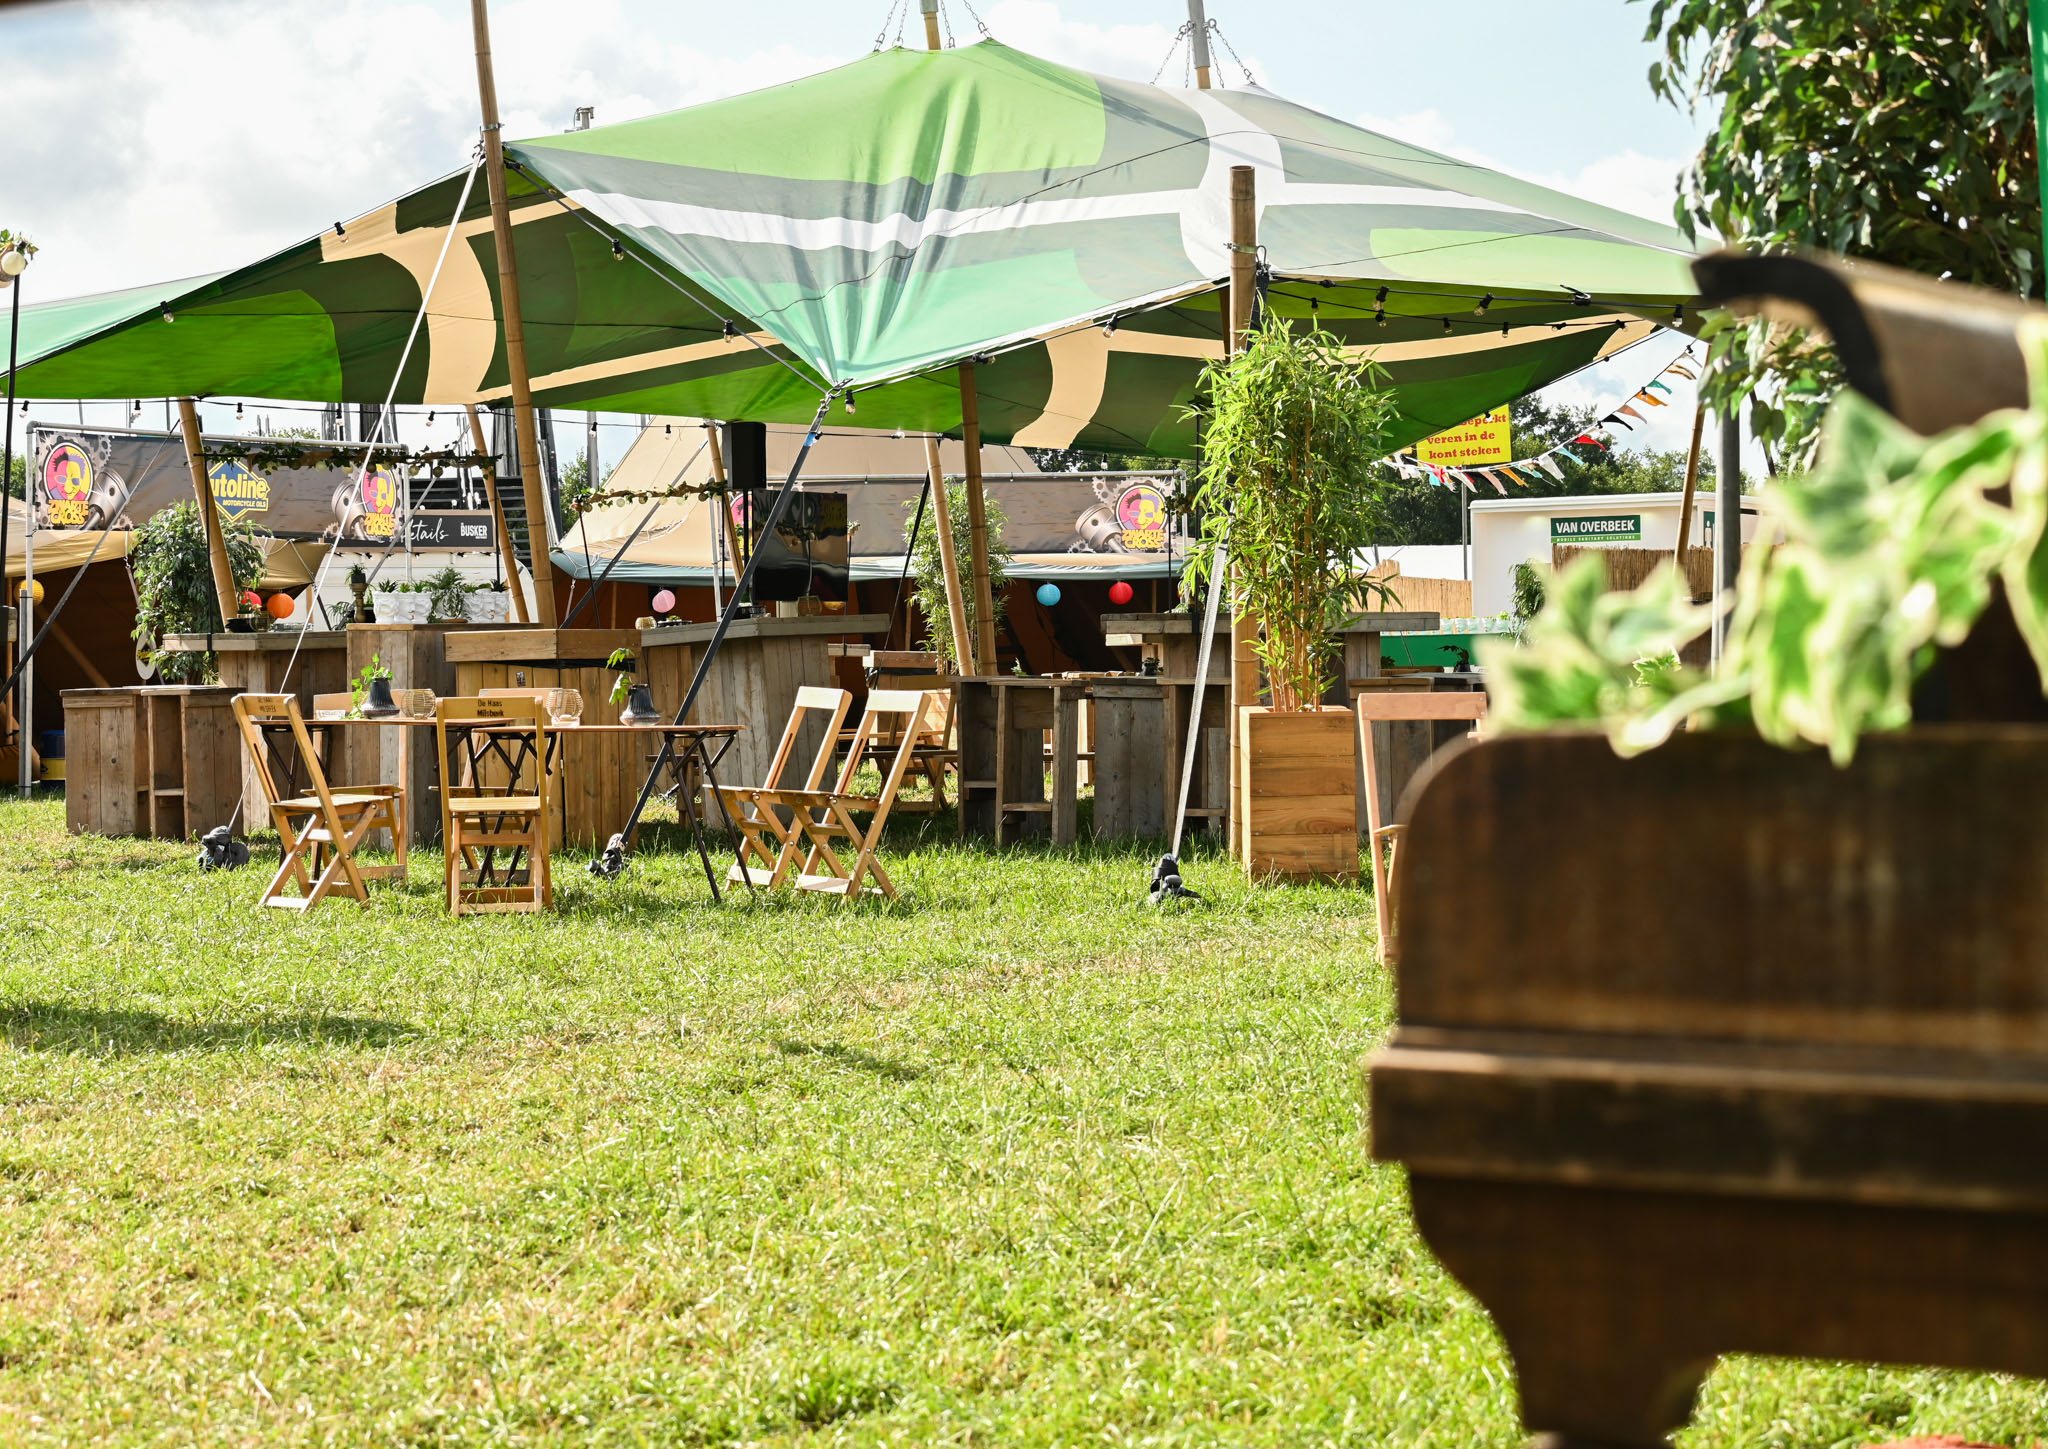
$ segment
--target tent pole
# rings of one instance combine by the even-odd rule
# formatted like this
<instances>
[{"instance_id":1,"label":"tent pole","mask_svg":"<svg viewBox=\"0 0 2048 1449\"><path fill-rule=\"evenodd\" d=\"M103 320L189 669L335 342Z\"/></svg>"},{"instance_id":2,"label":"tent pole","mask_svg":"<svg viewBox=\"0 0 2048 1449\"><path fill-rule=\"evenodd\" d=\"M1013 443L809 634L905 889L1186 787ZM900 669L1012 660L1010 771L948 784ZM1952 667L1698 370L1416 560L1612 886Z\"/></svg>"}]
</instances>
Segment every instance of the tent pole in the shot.
<instances>
[{"instance_id":1,"label":"tent pole","mask_svg":"<svg viewBox=\"0 0 2048 1449\"><path fill-rule=\"evenodd\" d=\"M196 409L193 398L180 397L177 403L187 460L209 553L210 565L224 628L238 613L235 583L223 532L208 482Z\"/></svg>"},{"instance_id":2,"label":"tent pole","mask_svg":"<svg viewBox=\"0 0 2048 1449\"><path fill-rule=\"evenodd\" d=\"M719 425L707 422L706 427L710 442L712 476L717 489L716 497L720 528L735 577L735 590L743 561L730 503L729 481L724 460Z\"/></svg>"},{"instance_id":3,"label":"tent pole","mask_svg":"<svg viewBox=\"0 0 2048 1449\"><path fill-rule=\"evenodd\" d=\"M979 673L959 571L947 487L941 464L938 438L926 438L926 457L944 585L947 597L950 628L957 664L962 675L971 676Z\"/></svg>"},{"instance_id":4,"label":"tent pole","mask_svg":"<svg viewBox=\"0 0 2048 1449\"><path fill-rule=\"evenodd\" d=\"M928 50L935 51L941 49L938 9L939 0L921 0L922 11Z\"/></svg>"},{"instance_id":5,"label":"tent pole","mask_svg":"<svg viewBox=\"0 0 2048 1449\"><path fill-rule=\"evenodd\" d=\"M531 622L522 585L519 580L517 554L510 535L501 500L496 470L494 466L485 471L486 490L497 536L499 553L506 575L516 622L523 625ZM473 449L480 454L485 451L484 438L477 408L474 404L465 404Z\"/></svg>"},{"instance_id":6,"label":"tent pole","mask_svg":"<svg viewBox=\"0 0 2048 1449\"><path fill-rule=\"evenodd\" d=\"M515 423L517 452L525 501L538 622L552 624L556 611L547 525L548 498L540 460L524 335L519 283L511 224L488 26L487 0L471 0L487 179L499 276L500 304Z\"/></svg>"},{"instance_id":7,"label":"tent pole","mask_svg":"<svg viewBox=\"0 0 2048 1449\"><path fill-rule=\"evenodd\" d=\"M1231 587L1234 597L1232 610L1229 739L1231 798L1228 820L1233 853L1248 863L1250 856L1247 763L1244 752L1245 727L1241 711L1257 705L1259 698L1259 667L1255 648L1260 630L1244 604L1240 582L1235 575L1228 581L1212 580L1211 587ZM1252 319L1256 279L1256 208L1255 169L1249 166L1232 166L1230 176L1231 237L1228 340L1232 356L1244 351Z\"/></svg>"},{"instance_id":8,"label":"tent pole","mask_svg":"<svg viewBox=\"0 0 2048 1449\"><path fill-rule=\"evenodd\" d=\"M1706 407L1703 401L1696 409L1686 468L1674 558L1682 578L1685 574L1695 500L1698 469L1701 453Z\"/></svg>"},{"instance_id":9,"label":"tent pole","mask_svg":"<svg viewBox=\"0 0 2048 1449\"><path fill-rule=\"evenodd\" d=\"M689 686L672 722L679 726L687 722L731 624L736 617L760 556L758 550L739 573L732 593L698 659ZM624 867L624 857L660 775L676 756L675 738L665 735L663 745L652 764L626 823L591 867L592 873L614 879ZM829 390L823 397L783 486L776 494L761 527L761 537L771 537L798 489L798 479L824 424L832 396ZM687 799L678 799L678 813L691 809ZM718 899L717 883L710 881L713 898Z\"/></svg>"},{"instance_id":10,"label":"tent pole","mask_svg":"<svg viewBox=\"0 0 2048 1449\"><path fill-rule=\"evenodd\" d=\"M983 482L978 396L973 362L963 362L959 367L963 444L970 533L970 559L976 607L976 662L989 673L994 673L997 655L994 628L994 613L988 551L988 534Z\"/></svg>"},{"instance_id":11,"label":"tent pole","mask_svg":"<svg viewBox=\"0 0 2048 1449\"><path fill-rule=\"evenodd\" d=\"M1208 41L1208 32L1203 0L1188 0L1190 42L1198 88L1204 90L1211 89L1211 59Z\"/></svg>"}]
</instances>

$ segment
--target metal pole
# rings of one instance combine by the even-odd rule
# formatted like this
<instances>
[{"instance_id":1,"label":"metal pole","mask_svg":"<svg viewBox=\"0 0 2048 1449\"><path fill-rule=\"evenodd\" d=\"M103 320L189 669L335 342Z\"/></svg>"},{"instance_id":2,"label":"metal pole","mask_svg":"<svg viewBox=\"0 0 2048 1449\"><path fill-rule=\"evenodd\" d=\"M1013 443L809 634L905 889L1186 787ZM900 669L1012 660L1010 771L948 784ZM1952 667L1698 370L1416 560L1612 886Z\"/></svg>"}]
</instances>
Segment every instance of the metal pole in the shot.
<instances>
[{"instance_id":1,"label":"metal pole","mask_svg":"<svg viewBox=\"0 0 2048 1449\"><path fill-rule=\"evenodd\" d=\"M1465 475L1460 474L1458 495L1461 529L1460 539L1461 549L1461 570L1466 581L1470 582L1472 578L1472 568L1470 546L1469 482Z\"/></svg>"},{"instance_id":2,"label":"metal pole","mask_svg":"<svg viewBox=\"0 0 2048 1449\"><path fill-rule=\"evenodd\" d=\"M1229 744L1229 836L1234 856L1248 864L1250 859L1246 777L1244 711L1259 704L1259 665L1254 647L1261 632L1229 574L1210 577L1210 589L1230 588L1233 598L1227 728ZM1255 168L1233 165L1229 175L1231 235L1227 342L1232 356L1245 350L1252 322L1257 278L1256 259L1257 221Z\"/></svg>"},{"instance_id":3,"label":"metal pole","mask_svg":"<svg viewBox=\"0 0 2048 1449\"><path fill-rule=\"evenodd\" d=\"M1722 417L1714 542L1716 591L1713 636L1714 659L1717 665L1725 653L1728 624L1741 563L1741 479L1739 461L1741 430L1739 414L1732 408Z\"/></svg>"},{"instance_id":4,"label":"metal pole","mask_svg":"<svg viewBox=\"0 0 2048 1449\"><path fill-rule=\"evenodd\" d=\"M16 668L18 683L17 710L17 782L20 794L25 797L32 793L33 783L31 760L32 721L30 713L33 704L29 670L33 629L33 581L25 577L17 595L17 620L18 662Z\"/></svg>"},{"instance_id":5,"label":"metal pole","mask_svg":"<svg viewBox=\"0 0 2048 1449\"><path fill-rule=\"evenodd\" d=\"M1208 26L1205 15L1203 0L1188 0L1191 45L1198 88L1206 90L1211 88L1211 58L1208 40Z\"/></svg>"}]
</instances>

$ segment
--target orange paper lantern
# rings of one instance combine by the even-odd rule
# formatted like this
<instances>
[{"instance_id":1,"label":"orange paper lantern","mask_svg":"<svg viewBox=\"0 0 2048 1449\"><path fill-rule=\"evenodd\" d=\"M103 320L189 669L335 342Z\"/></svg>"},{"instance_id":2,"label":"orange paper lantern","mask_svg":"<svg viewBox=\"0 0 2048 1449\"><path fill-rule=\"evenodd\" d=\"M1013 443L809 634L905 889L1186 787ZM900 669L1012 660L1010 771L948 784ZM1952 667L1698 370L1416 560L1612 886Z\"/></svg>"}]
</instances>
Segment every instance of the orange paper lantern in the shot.
<instances>
[{"instance_id":1,"label":"orange paper lantern","mask_svg":"<svg viewBox=\"0 0 2048 1449\"><path fill-rule=\"evenodd\" d=\"M266 610L273 619L281 620L291 615L295 608L295 602L288 594L277 593L270 596L265 605Z\"/></svg>"}]
</instances>

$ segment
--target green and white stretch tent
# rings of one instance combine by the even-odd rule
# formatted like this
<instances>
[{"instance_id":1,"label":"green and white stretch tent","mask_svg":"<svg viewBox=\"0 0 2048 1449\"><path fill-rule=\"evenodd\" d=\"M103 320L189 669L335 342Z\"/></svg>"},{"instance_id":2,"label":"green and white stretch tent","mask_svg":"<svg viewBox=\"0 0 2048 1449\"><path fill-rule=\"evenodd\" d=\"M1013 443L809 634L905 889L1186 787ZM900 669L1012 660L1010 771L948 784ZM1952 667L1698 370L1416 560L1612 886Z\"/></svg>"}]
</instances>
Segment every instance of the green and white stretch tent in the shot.
<instances>
[{"instance_id":1,"label":"green and white stretch tent","mask_svg":"<svg viewBox=\"0 0 2048 1449\"><path fill-rule=\"evenodd\" d=\"M1272 311L1306 316L1381 359L1398 390L1404 444L1549 383L1674 322L1692 293L1687 246L1677 231L1374 134L1256 89L1189 91L1088 75L985 40L953 51L888 50L795 83L623 124L506 146L534 397L552 407L808 423L824 390L856 389L857 419L832 406L834 424L952 432L962 419L955 364L975 356L986 440L1191 457L1196 435L1180 409L1194 398L1200 364L1221 354L1230 166L1255 165ZM457 173L271 258L218 276L23 309L23 394L48 398L121 398L192 394L371 403L385 396L462 187ZM476 185L396 400L447 405L509 398L486 189Z\"/></svg>"}]
</instances>

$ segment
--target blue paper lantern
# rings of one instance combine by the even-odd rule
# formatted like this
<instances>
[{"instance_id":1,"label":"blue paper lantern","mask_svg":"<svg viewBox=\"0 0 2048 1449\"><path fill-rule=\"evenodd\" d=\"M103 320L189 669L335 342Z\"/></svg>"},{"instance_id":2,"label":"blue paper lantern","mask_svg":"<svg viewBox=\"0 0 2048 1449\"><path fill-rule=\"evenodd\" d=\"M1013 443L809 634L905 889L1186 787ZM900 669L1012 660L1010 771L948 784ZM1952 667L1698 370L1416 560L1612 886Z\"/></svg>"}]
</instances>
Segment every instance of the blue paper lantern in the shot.
<instances>
[{"instance_id":1,"label":"blue paper lantern","mask_svg":"<svg viewBox=\"0 0 2048 1449\"><path fill-rule=\"evenodd\" d=\"M1057 585L1050 583L1043 583L1036 591L1036 598L1040 605L1050 608L1058 604L1061 597L1061 592Z\"/></svg>"}]
</instances>

